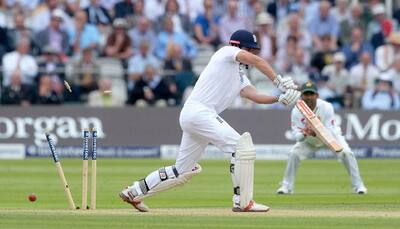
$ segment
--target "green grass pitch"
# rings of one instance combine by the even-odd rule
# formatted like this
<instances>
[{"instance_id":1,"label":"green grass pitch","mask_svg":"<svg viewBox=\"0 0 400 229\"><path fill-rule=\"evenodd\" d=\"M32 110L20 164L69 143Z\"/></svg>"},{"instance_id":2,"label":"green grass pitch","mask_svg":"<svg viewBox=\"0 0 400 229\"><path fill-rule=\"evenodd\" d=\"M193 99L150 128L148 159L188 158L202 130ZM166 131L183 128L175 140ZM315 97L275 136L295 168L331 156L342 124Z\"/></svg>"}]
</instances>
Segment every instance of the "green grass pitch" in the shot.
<instances>
[{"instance_id":1,"label":"green grass pitch","mask_svg":"<svg viewBox=\"0 0 400 229\"><path fill-rule=\"evenodd\" d=\"M146 202L153 211L148 213L136 213L130 206L120 200L117 195L124 186L158 168L174 162L155 159L107 159L99 158L97 170L97 210L67 210L67 204L61 183L57 175L55 165L50 158L18 160L0 160L0 228L28 228L32 229L63 228L375 228L400 228L400 159L369 159L359 160L360 171L369 192L367 195L357 195L352 193L349 178L342 164L334 160L305 160L298 171L295 195L279 196L275 194L285 167L285 161L257 161L255 171L255 200L272 207L269 213L232 213L230 209L232 190L229 171L229 162L222 160L205 160L201 162L204 171L194 178L189 184L148 199ZM62 158L61 162L75 202L78 207L81 202L82 160ZM28 202L28 193L35 193L38 198L36 202Z\"/></svg>"}]
</instances>

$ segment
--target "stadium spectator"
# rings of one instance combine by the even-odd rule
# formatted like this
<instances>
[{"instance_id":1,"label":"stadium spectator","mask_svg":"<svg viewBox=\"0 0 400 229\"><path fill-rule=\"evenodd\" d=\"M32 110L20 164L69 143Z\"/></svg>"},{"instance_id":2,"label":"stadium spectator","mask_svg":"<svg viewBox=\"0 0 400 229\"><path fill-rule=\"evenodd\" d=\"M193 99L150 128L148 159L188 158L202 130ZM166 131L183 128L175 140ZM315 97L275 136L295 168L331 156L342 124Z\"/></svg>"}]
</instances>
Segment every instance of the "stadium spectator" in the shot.
<instances>
[{"instance_id":1,"label":"stadium spectator","mask_svg":"<svg viewBox=\"0 0 400 229\"><path fill-rule=\"evenodd\" d=\"M164 66L163 68L165 73L164 74L170 83L172 81L176 83L177 89L176 103L179 104L181 103L181 99L187 87L192 86L195 79L194 71L193 73L192 68L192 64L190 59L182 57L182 47L176 43L168 55L164 62Z\"/></svg>"},{"instance_id":2,"label":"stadium spectator","mask_svg":"<svg viewBox=\"0 0 400 229\"><path fill-rule=\"evenodd\" d=\"M131 0L123 0L119 2L117 2L114 6L114 17L117 18L123 18L127 20L130 17L134 14L134 2Z\"/></svg>"},{"instance_id":3,"label":"stadium spectator","mask_svg":"<svg viewBox=\"0 0 400 229\"><path fill-rule=\"evenodd\" d=\"M108 37L105 47L105 55L108 57L112 57L117 58L122 61L123 66L126 68L128 59L133 55L133 51L130 38L127 33L128 24L125 19L121 18L116 18L113 23L113 29L111 33Z\"/></svg>"},{"instance_id":4,"label":"stadium spectator","mask_svg":"<svg viewBox=\"0 0 400 229\"><path fill-rule=\"evenodd\" d=\"M38 71L38 67L35 58L29 54L30 47L30 43L28 39L22 37L17 45L17 49L4 55L2 60L3 72L3 86L6 86L10 85L11 77L16 71L20 76L23 84L33 85Z\"/></svg>"},{"instance_id":5,"label":"stadium spectator","mask_svg":"<svg viewBox=\"0 0 400 229\"><path fill-rule=\"evenodd\" d=\"M38 94L36 103L38 104L47 105L58 105L62 104L63 100L63 94L56 90L56 83L60 84L60 81L51 77L47 75L43 75L39 77L38 92ZM61 83L61 87L63 87L62 85Z\"/></svg>"},{"instance_id":6,"label":"stadium spectator","mask_svg":"<svg viewBox=\"0 0 400 229\"><path fill-rule=\"evenodd\" d=\"M287 73L289 70L293 62L294 62L296 50L298 49L298 43L297 38L293 36L289 36L286 40L286 45L285 47L278 50L275 63L278 70L281 72Z\"/></svg>"},{"instance_id":7,"label":"stadium spectator","mask_svg":"<svg viewBox=\"0 0 400 229\"><path fill-rule=\"evenodd\" d=\"M162 31L162 26L164 22L167 18L171 18L173 22L174 26L173 27L174 32L179 33L184 33L189 35L193 34L191 21L190 20L187 16L180 13L179 10L180 7L177 1L178 0L167 0L166 2L164 15L162 15L158 18L158 22L156 25L156 31Z\"/></svg>"},{"instance_id":8,"label":"stadium spectator","mask_svg":"<svg viewBox=\"0 0 400 229\"><path fill-rule=\"evenodd\" d=\"M333 38L329 35L331 34L326 34L321 37L320 41L322 45L321 49L316 49L314 54L311 59L311 64L314 68L318 69L319 72L327 65L331 64L333 61L333 55L336 51L336 49L330 44L332 44L332 40Z\"/></svg>"},{"instance_id":9,"label":"stadium spectator","mask_svg":"<svg viewBox=\"0 0 400 229\"><path fill-rule=\"evenodd\" d=\"M12 50L16 49L17 44L19 43L21 39L25 39L29 40L31 45L33 44L33 40L32 31L28 28L25 25L25 18L23 14L19 13L16 13L14 17L14 27L8 30L7 34L8 38L8 42L9 42L7 46Z\"/></svg>"},{"instance_id":10,"label":"stadium spectator","mask_svg":"<svg viewBox=\"0 0 400 229\"><path fill-rule=\"evenodd\" d=\"M298 44L300 48L301 46L304 50L308 50L312 48L312 39L311 35L304 25L302 25L303 21L300 14L297 12L293 12L288 15L287 20L281 20L283 21L280 26L277 30L277 37L279 37L278 41L277 39L278 44L278 48L281 48L285 46L285 42L287 39L287 37L292 36L297 38ZM285 22L286 25L282 25Z\"/></svg>"},{"instance_id":11,"label":"stadium spectator","mask_svg":"<svg viewBox=\"0 0 400 229\"><path fill-rule=\"evenodd\" d=\"M136 84L134 89L128 96L128 104L136 104L140 99L140 103L143 103L147 105L151 105L164 106L167 104L174 104L177 94L177 86L173 83L169 83L157 73L157 69L150 65L147 65L144 73L142 77ZM169 102L172 100L174 102Z\"/></svg>"},{"instance_id":12,"label":"stadium spectator","mask_svg":"<svg viewBox=\"0 0 400 229\"><path fill-rule=\"evenodd\" d=\"M391 68L388 70L388 74L390 75L393 82L393 86L395 91L398 93L400 93L400 54L397 54Z\"/></svg>"},{"instance_id":13,"label":"stadium spectator","mask_svg":"<svg viewBox=\"0 0 400 229\"><path fill-rule=\"evenodd\" d=\"M376 82L374 87L366 91L362 98L362 108L367 110L371 109L388 110L394 110L400 108L399 94L393 89L393 83L390 75L386 73L382 73L376 81Z\"/></svg>"},{"instance_id":14,"label":"stadium spectator","mask_svg":"<svg viewBox=\"0 0 400 229\"><path fill-rule=\"evenodd\" d=\"M352 30L351 35L351 39L350 43L345 43L342 48L342 52L343 52L346 58L346 68L349 69L358 63L359 57L363 52L369 52L372 58L374 53L373 48L370 43L367 42L363 40L363 33L362 28L358 27L353 27Z\"/></svg>"},{"instance_id":15,"label":"stadium spectator","mask_svg":"<svg viewBox=\"0 0 400 229\"><path fill-rule=\"evenodd\" d=\"M216 49L220 43L218 35L218 29L219 18L213 14L213 1L211 0L204 0L204 6L205 12L203 13L198 15L194 22L194 34L196 39L200 44L207 45L211 45Z\"/></svg>"},{"instance_id":16,"label":"stadium spectator","mask_svg":"<svg viewBox=\"0 0 400 229\"><path fill-rule=\"evenodd\" d=\"M366 32L367 23L361 18L363 11L361 4L356 2L357 3L352 3L350 7L350 13L349 17L345 18L340 24L340 32L339 39L342 44L345 43L349 43L351 39L351 36L352 28L357 27L361 28L363 32L363 39L366 39Z\"/></svg>"},{"instance_id":17,"label":"stadium spectator","mask_svg":"<svg viewBox=\"0 0 400 229\"><path fill-rule=\"evenodd\" d=\"M305 57L305 53L303 49L300 47L298 47L295 52L294 55L294 59L289 68L287 72L289 74L288 75L292 76L294 81L298 84L300 85L305 83L309 81L309 70L310 72L309 66L309 62L307 58Z\"/></svg>"},{"instance_id":18,"label":"stadium spectator","mask_svg":"<svg viewBox=\"0 0 400 229\"><path fill-rule=\"evenodd\" d=\"M56 9L58 4L58 0L45 0L35 8L31 15L30 22L30 26L33 31L38 32L43 30L47 28L50 23L50 19L52 11Z\"/></svg>"},{"instance_id":19,"label":"stadium spectator","mask_svg":"<svg viewBox=\"0 0 400 229\"><path fill-rule=\"evenodd\" d=\"M371 60L371 56L369 52L363 52L360 57L360 62L356 65L350 69L350 85L352 90L353 96L353 103L352 103L354 107L359 108L360 104L359 102L362 96L365 91L373 88L376 80L380 73L376 66L372 64Z\"/></svg>"},{"instance_id":20,"label":"stadium spectator","mask_svg":"<svg viewBox=\"0 0 400 229\"><path fill-rule=\"evenodd\" d=\"M319 8L320 4L319 1L313 0L302 0L298 2L298 4L299 12L301 13L304 20L305 25L309 25L313 19L314 18L318 16L319 12Z\"/></svg>"},{"instance_id":21,"label":"stadium spectator","mask_svg":"<svg viewBox=\"0 0 400 229\"><path fill-rule=\"evenodd\" d=\"M144 6L144 0L136 0L134 6L134 12L133 16L129 17L128 21L129 23L129 25L136 25L139 18L147 16L145 15Z\"/></svg>"},{"instance_id":22,"label":"stadium spectator","mask_svg":"<svg viewBox=\"0 0 400 229\"><path fill-rule=\"evenodd\" d=\"M349 0L336 0L335 3L335 7L332 8L331 12L332 16L336 18L339 24L340 24L350 16L349 5Z\"/></svg>"},{"instance_id":23,"label":"stadium spectator","mask_svg":"<svg viewBox=\"0 0 400 229\"><path fill-rule=\"evenodd\" d=\"M93 57L93 49L89 47L82 50L82 54L81 58L74 60L72 70L73 68L72 81L73 85L77 85L79 89L82 100L86 102L86 97L88 93L97 89L98 88L97 84L99 77L100 69L99 65L95 61Z\"/></svg>"},{"instance_id":24,"label":"stadium spectator","mask_svg":"<svg viewBox=\"0 0 400 229\"><path fill-rule=\"evenodd\" d=\"M62 27L67 30L71 29L73 26L73 21L71 17L63 10L61 5L59 6L60 3L56 0L45 0L39 5L38 5L32 13L31 16L28 21L30 22L28 27L30 28L36 33L45 29L49 26L51 19L51 18L53 11L58 10L62 16Z\"/></svg>"},{"instance_id":25,"label":"stadium spectator","mask_svg":"<svg viewBox=\"0 0 400 229\"><path fill-rule=\"evenodd\" d=\"M191 22L193 22L197 17L199 15L204 13L204 0L177 0L177 1L179 5L180 13L188 17Z\"/></svg>"},{"instance_id":26,"label":"stadium spectator","mask_svg":"<svg viewBox=\"0 0 400 229\"><path fill-rule=\"evenodd\" d=\"M130 36L134 50L136 54L139 49L140 45L143 41L147 41L149 45L150 51L151 52L153 52L156 41L156 35L151 25L151 21L147 18L143 16L143 17L138 18L136 22L136 26L131 29L128 31L128 35Z\"/></svg>"},{"instance_id":27,"label":"stadium spectator","mask_svg":"<svg viewBox=\"0 0 400 229\"><path fill-rule=\"evenodd\" d=\"M17 8L16 10L20 11L18 12L22 12L25 14L32 13L33 10L35 10L35 8L39 6L40 3L45 1L47 0L6 0L7 3L10 8ZM23 11L21 10L22 8L23 10Z\"/></svg>"},{"instance_id":28,"label":"stadium spectator","mask_svg":"<svg viewBox=\"0 0 400 229\"><path fill-rule=\"evenodd\" d=\"M274 1L268 4L267 7L267 12L274 17L275 21L279 22L280 20L284 18L288 15L290 11L291 3L289 0L274 0Z\"/></svg>"},{"instance_id":29,"label":"stadium spectator","mask_svg":"<svg viewBox=\"0 0 400 229\"><path fill-rule=\"evenodd\" d=\"M0 28L5 28L9 26L10 15L8 11L7 1L5 0L0 0Z\"/></svg>"},{"instance_id":30,"label":"stadium spectator","mask_svg":"<svg viewBox=\"0 0 400 229\"><path fill-rule=\"evenodd\" d=\"M62 11L56 8L52 13L50 25L43 30L34 35L34 39L35 45L37 45L40 51L43 52L43 50L46 46L50 46L53 50L62 55L66 55L68 53L69 45L68 35L66 31L61 28L62 18L63 18Z\"/></svg>"},{"instance_id":31,"label":"stadium spectator","mask_svg":"<svg viewBox=\"0 0 400 229\"><path fill-rule=\"evenodd\" d=\"M145 13L146 17L150 19L152 22L156 22L159 17L164 14L165 10L165 6L166 0L146 0L145 3Z\"/></svg>"},{"instance_id":32,"label":"stadium spectator","mask_svg":"<svg viewBox=\"0 0 400 229\"><path fill-rule=\"evenodd\" d=\"M16 105L27 106L31 105L34 100L34 94L33 87L30 85L22 83L20 73L16 71L11 75L10 84L2 89L1 94L1 103L4 105Z\"/></svg>"},{"instance_id":33,"label":"stadium spectator","mask_svg":"<svg viewBox=\"0 0 400 229\"><path fill-rule=\"evenodd\" d=\"M367 38L371 43L374 48L375 49L380 46L384 44L385 38L392 32L397 30L397 26L394 23L394 21L386 17L386 13L384 4L379 3L374 5L371 10L373 16L373 20L368 23L367 30Z\"/></svg>"},{"instance_id":34,"label":"stadium spectator","mask_svg":"<svg viewBox=\"0 0 400 229\"><path fill-rule=\"evenodd\" d=\"M251 31L253 31L255 28L256 24L255 24L258 12L255 10L259 8L255 8L260 6L261 2L260 4L259 0L238 0L238 16L244 18L245 18L246 22L246 28ZM265 6L264 6L262 7L261 7L263 11L265 10Z\"/></svg>"},{"instance_id":35,"label":"stadium spectator","mask_svg":"<svg viewBox=\"0 0 400 229\"><path fill-rule=\"evenodd\" d=\"M197 49L195 45L191 39L186 33L180 32L176 32L174 29L174 23L172 17L166 17L164 23L164 30L158 33L156 44L155 52L157 57L161 59L165 59L169 49L173 47L173 44L180 44L183 49L184 56L188 58L193 58L197 53Z\"/></svg>"},{"instance_id":36,"label":"stadium spectator","mask_svg":"<svg viewBox=\"0 0 400 229\"><path fill-rule=\"evenodd\" d=\"M60 80L64 80L65 78L65 66L63 62L62 62L59 54L52 46L48 45L49 46L44 47L41 58L38 58L39 75L43 75L44 74L48 75L53 78L57 78Z\"/></svg>"},{"instance_id":37,"label":"stadium spectator","mask_svg":"<svg viewBox=\"0 0 400 229\"><path fill-rule=\"evenodd\" d=\"M378 47L375 52L375 58L377 67L382 71L386 71L391 66L394 61L395 56L399 53L400 53L400 32L394 32L389 35L389 36L385 45Z\"/></svg>"},{"instance_id":38,"label":"stadium spectator","mask_svg":"<svg viewBox=\"0 0 400 229\"><path fill-rule=\"evenodd\" d=\"M157 58L150 51L150 47L149 41L145 40L141 40L140 47L138 52L134 56L129 59L128 66L128 76L127 83L128 91L132 91L135 87L135 83L139 80L144 72L145 68L145 66L150 65L156 68L159 68L159 62Z\"/></svg>"},{"instance_id":39,"label":"stadium spectator","mask_svg":"<svg viewBox=\"0 0 400 229\"><path fill-rule=\"evenodd\" d=\"M255 34L260 45L260 52L259 56L271 63L273 63L274 62L277 50L277 41L275 33L273 27L273 19L269 14L264 12L265 13L260 13L257 17L256 24L257 22L257 29L255 32Z\"/></svg>"},{"instance_id":40,"label":"stadium spectator","mask_svg":"<svg viewBox=\"0 0 400 229\"><path fill-rule=\"evenodd\" d=\"M112 20L106 8L105 8L100 4L99 0L90 0L90 3L88 7L84 9L86 13L87 17L87 22L94 25L102 25L104 26L111 25L112 21Z\"/></svg>"},{"instance_id":41,"label":"stadium spectator","mask_svg":"<svg viewBox=\"0 0 400 229\"><path fill-rule=\"evenodd\" d=\"M349 71L345 68L346 56L341 52L336 52L333 57L333 64L328 65L324 67L321 74L328 77L326 84L325 83L326 88L320 90L329 90L330 97L324 98L331 103L335 107L344 107L344 100L343 95L344 95L349 84L350 76Z\"/></svg>"},{"instance_id":42,"label":"stadium spectator","mask_svg":"<svg viewBox=\"0 0 400 229\"><path fill-rule=\"evenodd\" d=\"M90 92L88 96L88 102L87 104L92 107L119 107L124 105L124 103L121 98L112 93L112 80L107 78L100 78L99 82L98 83L99 89L94 91Z\"/></svg>"},{"instance_id":43,"label":"stadium spectator","mask_svg":"<svg viewBox=\"0 0 400 229\"><path fill-rule=\"evenodd\" d=\"M221 18L224 14L226 11L227 5L227 1L225 0L213 0L213 14L218 17Z\"/></svg>"},{"instance_id":44,"label":"stadium spectator","mask_svg":"<svg viewBox=\"0 0 400 229\"><path fill-rule=\"evenodd\" d=\"M323 44L322 40L322 36L328 34L330 35L330 45L332 49L336 49L337 45L337 41L339 34L339 24L336 18L330 13L331 9L331 3L326 0L321 0L319 8L319 14L311 20L309 26L309 30L311 34L314 46L321 51Z\"/></svg>"},{"instance_id":45,"label":"stadium spectator","mask_svg":"<svg viewBox=\"0 0 400 229\"><path fill-rule=\"evenodd\" d=\"M219 31L219 35L220 41L224 44L228 44L230 37L231 34L237 30L246 28L246 22L245 18L241 17L239 17L238 12L238 5L237 0L228 0L227 10L222 17L220 21Z\"/></svg>"},{"instance_id":46,"label":"stadium spectator","mask_svg":"<svg viewBox=\"0 0 400 229\"><path fill-rule=\"evenodd\" d=\"M178 44L174 44L172 48L169 51L164 62L164 70L170 70L179 72L184 71L192 71L192 64L190 59L184 57L182 47Z\"/></svg>"},{"instance_id":47,"label":"stadium spectator","mask_svg":"<svg viewBox=\"0 0 400 229\"><path fill-rule=\"evenodd\" d=\"M87 22L87 16L85 12L81 10L76 13L74 18L75 24L74 29L70 30L69 33L70 43L72 50L72 55L79 55L82 49L86 49L88 48L93 49L97 49L100 39L100 35L98 29L94 26L88 23Z\"/></svg>"}]
</instances>

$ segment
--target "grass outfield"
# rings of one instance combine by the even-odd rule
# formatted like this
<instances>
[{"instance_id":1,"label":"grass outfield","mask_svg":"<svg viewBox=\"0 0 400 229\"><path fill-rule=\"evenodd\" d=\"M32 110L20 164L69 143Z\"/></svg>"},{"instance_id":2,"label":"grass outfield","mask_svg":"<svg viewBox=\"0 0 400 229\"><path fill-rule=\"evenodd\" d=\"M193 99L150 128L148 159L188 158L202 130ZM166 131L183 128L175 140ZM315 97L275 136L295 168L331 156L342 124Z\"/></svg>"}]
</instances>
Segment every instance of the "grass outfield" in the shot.
<instances>
[{"instance_id":1,"label":"grass outfield","mask_svg":"<svg viewBox=\"0 0 400 229\"><path fill-rule=\"evenodd\" d=\"M164 193L145 201L153 211L148 213L137 213L117 197L118 192L126 185L163 165L168 165L173 162L150 159L98 159L97 211L74 210L69 212L61 183L58 178L54 164L50 158L18 160L0 160L0 228L150 228L375 228L400 228L400 159L373 159L359 160L360 171L369 192L367 195L356 195L351 193L349 178L343 166L335 160L305 160L299 170L295 195L279 196L275 194L285 167L285 161L256 161L255 198L258 202L269 205L272 209L267 213L231 213L231 186L228 161L202 161L203 172L197 176L186 186ZM62 159L62 165L77 207L81 201L81 179L82 161L78 159ZM28 193L36 193L38 198L36 202L28 202Z\"/></svg>"}]
</instances>

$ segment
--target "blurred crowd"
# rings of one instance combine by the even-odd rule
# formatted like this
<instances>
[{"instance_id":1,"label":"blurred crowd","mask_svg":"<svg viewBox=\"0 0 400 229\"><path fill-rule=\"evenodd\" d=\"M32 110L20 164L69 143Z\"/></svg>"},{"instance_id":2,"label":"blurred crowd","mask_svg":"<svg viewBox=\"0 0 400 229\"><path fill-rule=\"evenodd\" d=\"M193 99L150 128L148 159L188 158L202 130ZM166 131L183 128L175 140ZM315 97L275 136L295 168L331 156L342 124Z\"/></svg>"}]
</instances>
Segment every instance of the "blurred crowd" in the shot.
<instances>
[{"instance_id":1,"label":"blurred crowd","mask_svg":"<svg viewBox=\"0 0 400 229\"><path fill-rule=\"evenodd\" d=\"M85 104L104 107L133 105L138 106L178 106L183 104L203 67L214 51L228 43L230 35L238 29L246 29L254 32L261 47L259 56L268 61L281 74L293 77L299 85L310 80L318 84L320 97L333 103L336 109L400 109L400 34L399 30L400 12L396 0L392 8L379 0L358 1L354 0L302 0L298 1L284 0L0 0L0 39L1 77L0 94L1 104L27 106L37 104ZM249 69L249 77L257 88L257 74ZM71 85L72 93L64 88L64 80Z\"/></svg>"}]
</instances>

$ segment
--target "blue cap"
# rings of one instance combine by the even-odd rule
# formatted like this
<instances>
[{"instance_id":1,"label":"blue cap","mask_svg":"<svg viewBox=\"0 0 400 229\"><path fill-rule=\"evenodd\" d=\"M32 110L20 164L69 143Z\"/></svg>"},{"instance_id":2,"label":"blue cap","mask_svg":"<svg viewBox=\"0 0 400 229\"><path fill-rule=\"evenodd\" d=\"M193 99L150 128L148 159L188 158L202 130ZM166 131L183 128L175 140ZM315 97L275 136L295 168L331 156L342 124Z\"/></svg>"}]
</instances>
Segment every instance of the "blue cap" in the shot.
<instances>
[{"instance_id":1,"label":"blue cap","mask_svg":"<svg viewBox=\"0 0 400 229\"><path fill-rule=\"evenodd\" d=\"M256 36L252 33L246 30L237 30L231 35L230 39L229 44L234 45L238 45L241 49L242 47L256 49L260 49L260 46L258 45Z\"/></svg>"}]
</instances>

